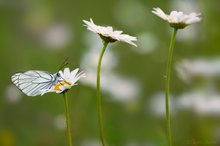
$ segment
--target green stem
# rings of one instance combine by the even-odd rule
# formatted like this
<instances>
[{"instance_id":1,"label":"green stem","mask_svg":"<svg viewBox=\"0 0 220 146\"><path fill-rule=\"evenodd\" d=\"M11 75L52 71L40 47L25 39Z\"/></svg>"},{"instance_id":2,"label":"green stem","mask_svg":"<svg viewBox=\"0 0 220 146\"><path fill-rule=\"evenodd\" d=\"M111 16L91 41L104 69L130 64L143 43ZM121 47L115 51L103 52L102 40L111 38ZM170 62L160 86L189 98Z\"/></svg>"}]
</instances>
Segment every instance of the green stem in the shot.
<instances>
[{"instance_id":1,"label":"green stem","mask_svg":"<svg viewBox=\"0 0 220 146\"><path fill-rule=\"evenodd\" d=\"M170 115L169 99L170 89L170 81L171 67L173 55L173 50L175 42L177 30L179 29L174 28L174 29L171 40L169 49L168 58L166 69L166 74L165 79L166 83L165 90L166 106L166 119L168 139L169 146L172 146L172 136L171 132Z\"/></svg>"},{"instance_id":2,"label":"green stem","mask_svg":"<svg viewBox=\"0 0 220 146\"><path fill-rule=\"evenodd\" d=\"M68 100L67 93L65 92L63 93L65 105L66 117L67 132L68 136L68 142L69 146L72 146L72 138L71 134L70 119L69 111Z\"/></svg>"},{"instance_id":3,"label":"green stem","mask_svg":"<svg viewBox=\"0 0 220 146\"><path fill-rule=\"evenodd\" d=\"M99 57L97 71L97 103L98 107L97 105L98 110L97 108L98 114L98 122L99 128L100 140L102 144L102 146L105 146L104 131L103 125L102 110L102 101L100 89L100 78L101 64L103 56L108 44L108 42L103 40L103 47Z\"/></svg>"}]
</instances>

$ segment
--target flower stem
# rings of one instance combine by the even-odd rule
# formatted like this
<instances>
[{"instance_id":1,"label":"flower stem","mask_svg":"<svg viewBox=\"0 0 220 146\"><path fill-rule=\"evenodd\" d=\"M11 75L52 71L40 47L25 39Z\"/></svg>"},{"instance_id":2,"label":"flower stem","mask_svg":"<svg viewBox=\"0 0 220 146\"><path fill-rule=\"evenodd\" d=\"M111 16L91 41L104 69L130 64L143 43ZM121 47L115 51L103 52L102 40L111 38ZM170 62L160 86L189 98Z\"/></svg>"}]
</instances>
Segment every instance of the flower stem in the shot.
<instances>
[{"instance_id":1,"label":"flower stem","mask_svg":"<svg viewBox=\"0 0 220 146\"><path fill-rule=\"evenodd\" d=\"M67 93L65 92L63 93L65 105L66 117L67 132L68 136L68 142L69 146L72 146L72 138L71 133L70 120L69 111L68 100Z\"/></svg>"},{"instance_id":2,"label":"flower stem","mask_svg":"<svg viewBox=\"0 0 220 146\"><path fill-rule=\"evenodd\" d=\"M168 59L166 67L166 74L165 79L166 83L165 88L165 95L166 101L165 99L166 109L166 118L167 130L167 134L169 146L172 146L172 136L171 132L170 115L169 99L170 89L170 81L171 67L173 55L173 50L175 42L177 30L179 29L174 28L174 30L171 38L169 50L168 57Z\"/></svg>"},{"instance_id":3,"label":"flower stem","mask_svg":"<svg viewBox=\"0 0 220 146\"><path fill-rule=\"evenodd\" d=\"M102 110L102 101L100 89L100 78L101 64L103 56L108 44L108 41L104 41L103 39L103 47L100 54L98 62L97 73L97 104L98 118L99 132L100 136L100 140L102 144L102 146L105 146L104 131L103 125Z\"/></svg>"}]
</instances>

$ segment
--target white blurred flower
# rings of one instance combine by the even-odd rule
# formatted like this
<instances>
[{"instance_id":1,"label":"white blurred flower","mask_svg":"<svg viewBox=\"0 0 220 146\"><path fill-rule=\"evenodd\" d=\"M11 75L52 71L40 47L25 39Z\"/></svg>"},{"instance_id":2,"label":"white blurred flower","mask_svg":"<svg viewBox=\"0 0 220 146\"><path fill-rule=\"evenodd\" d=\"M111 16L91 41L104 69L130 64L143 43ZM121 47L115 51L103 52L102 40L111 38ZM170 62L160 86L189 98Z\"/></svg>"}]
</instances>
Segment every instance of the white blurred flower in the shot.
<instances>
[{"instance_id":1,"label":"white blurred flower","mask_svg":"<svg viewBox=\"0 0 220 146\"><path fill-rule=\"evenodd\" d=\"M130 30L134 30L134 31L138 28L145 28L146 26L146 22L148 22L148 20L146 16L146 5L142 5L144 4L140 1L134 0L117 0L119 1L115 1L114 6L112 10L113 10L113 16L117 22L121 24L122 26L126 26ZM139 36L138 39L139 41Z\"/></svg>"},{"instance_id":2,"label":"white blurred flower","mask_svg":"<svg viewBox=\"0 0 220 146\"><path fill-rule=\"evenodd\" d=\"M113 99L117 101L123 101L121 102L131 101L135 99L139 93L139 84L134 80L130 79L126 79L118 75L111 72L109 73L103 71L101 74L101 80L102 90L111 94ZM93 86L95 89L96 85L96 71L91 69L86 71L87 72L87 76L86 79L82 80L83 83Z\"/></svg>"},{"instance_id":3,"label":"white blurred flower","mask_svg":"<svg viewBox=\"0 0 220 146\"><path fill-rule=\"evenodd\" d=\"M59 130L65 130L66 128L66 119L64 115L59 115L55 117L54 120L54 126Z\"/></svg>"},{"instance_id":4,"label":"white blurred flower","mask_svg":"<svg viewBox=\"0 0 220 146\"><path fill-rule=\"evenodd\" d=\"M184 28L189 25L197 22L201 21L201 17L198 16L202 15L200 13L196 13L184 14L183 12L173 11L168 15L163 12L160 8L153 8L152 14L153 13L166 21L170 24L170 26L175 28L180 29Z\"/></svg>"},{"instance_id":5,"label":"white blurred flower","mask_svg":"<svg viewBox=\"0 0 220 146\"><path fill-rule=\"evenodd\" d=\"M84 21L86 28L87 26L87 29L99 35L100 35L101 38L108 42L111 42L120 41L128 43L137 47L137 45L133 42L138 40L137 39L137 38L126 34L122 34L122 31L115 30L115 32L111 26L105 26L107 27L97 25L95 24L94 23L92 19L90 19L90 21L83 20L83 23Z\"/></svg>"},{"instance_id":6,"label":"white blurred flower","mask_svg":"<svg viewBox=\"0 0 220 146\"><path fill-rule=\"evenodd\" d=\"M136 99L136 97L139 93L139 86L137 82L135 80L129 79L124 78L118 75L113 74L109 75L107 73L105 77L107 82L103 81L103 84L105 84L105 89L111 93L115 99L115 100L124 101L132 101ZM118 84L115 84L116 83Z\"/></svg>"},{"instance_id":7,"label":"white blurred flower","mask_svg":"<svg viewBox=\"0 0 220 146\"><path fill-rule=\"evenodd\" d=\"M180 78L187 82L189 82L196 76L200 76L206 78L210 78L220 76L220 59L211 59L213 60L205 59L193 59L195 60L184 59L176 65L176 69L179 74Z\"/></svg>"},{"instance_id":8,"label":"white blurred flower","mask_svg":"<svg viewBox=\"0 0 220 146\"><path fill-rule=\"evenodd\" d=\"M134 51L135 51L142 54L148 53L152 53L157 47L158 45L158 41L156 37L153 33L149 33L149 32L147 33L143 33L139 35L138 36L139 40L138 38L138 43L137 43L139 47L138 49L134 49Z\"/></svg>"},{"instance_id":9,"label":"white blurred flower","mask_svg":"<svg viewBox=\"0 0 220 146\"><path fill-rule=\"evenodd\" d=\"M16 103L20 101L22 97L22 95L20 91L14 86L12 85L8 85L5 90L5 95L8 102L12 103Z\"/></svg>"},{"instance_id":10,"label":"white blurred flower","mask_svg":"<svg viewBox=\"0 0 220 146\"><path fill-rule=\"evenodd\" d=\"M84 140L81 145L82 146L99 146L100 144L101 143L97 140L91 139L86 139L88 140Z\"/></svg>"},{"instance_id":11,"label":"white blurred flower","mask_svg":"<svg viewBox=\"0 0 220 146\"><path fill-rule=\"evenodd\" d=\"M192 110L199 115L207 116L210 115L220 115L220 95L213 93L212 93L205 91L192 91L194 92L185 93L179 97L177 99L177 107L180 109Z\"/></svg>"},{"instance_id":12,"label":"white blurred flower","mask_svg":"<svg viewBox=\"0 0 220 146\"><path fill-rule=\"evenodd\" d=\"M88 46L90 46L90 48L86 50L85 54L82 59L81 66L86 69L89 70L91 68L96 70L98 60L99 56L100 49L99 46L102 45L98 37L93 37L96 35L93 33L86 33L86 37L85 39L87 43L88 41ZM105 57L103 57L102 64L102 70L105 71L111 71L116 65L118 61L115 54L114 55L111 49L108 49L108 53L105 54Z\"/></svg>"},{"instance_id":13,"label":"white blurred flower","mask_svg":"<svg viewBox=\"0 0 220 146\"><path fill-rule=\"evenodd\" d=\"M79 72L78 74L79 69L78 68L70 72L70 69L69 68L65 68L64 71L65 72L59 71L60 78L63 79L57 83L57 84L53 86L48 90L42 91L43 93L41 94L44 94L48 92L52 92L61 93L65 91L70 89L72 86L77 85L76 83L80 78L85 77L85 73L83 72Z\"/></svg>"},{"instance_id":14,"label":"white blurred flower","mask_svg":"<svg viewBox=\"0 0 220 146\"><path fill-rule=\"evenodd\" d=\"M177 36L177 40L180 41L185 42L183 43L187 42L185 43L191 43L196 41L200 38L199 34L200 36L200 32L197 26L191 26L193 27L188 27L184 30L186 31L180 31ZM185 49L198 49L196 48L191 48L185 47Z\"/></svg>"},{"instance_id":15,"label":"white blurred flower","mask_svg":"<svg viewBox=\"0 0 220 146\"><path fill-rule=\"evenodd\" d=\"M150 107L150 109L154 115L161 117L166 115L165 99L165 96L163 92L159 92L152 96L150 103L147 103L150 105L147 105L147 111L148 111ZM170 98L170 111L173 115L173 112L177 111L175 109L175 107L174 100L172 96Z\"/></svg>"},{"instance_id":16,"label":"white blurred flower","mask_svg":"<svg viewBox=\"0 0 220 146\"><path fill-rule=\"evenodd\" d=\"M155 146L155 144L148 142L143 143L145 142L130 142L125 145L127 146Z\"/></svg>"},{"instance_id":17,"label":"white blurred flower","mask_svg":"<svg viewBox=\"0 0 220 146\"><path fill-rule=\"evenodd\" d=\"M60 49L62 48L69 43L71 36L70 32L70 28L67 25L60 23L56 24L52 24L54 25L50 26L45 30L44 30L40 36L40 41L41 39L42 43L48 47L53 48Z\"/></svg>"}]
</instances>

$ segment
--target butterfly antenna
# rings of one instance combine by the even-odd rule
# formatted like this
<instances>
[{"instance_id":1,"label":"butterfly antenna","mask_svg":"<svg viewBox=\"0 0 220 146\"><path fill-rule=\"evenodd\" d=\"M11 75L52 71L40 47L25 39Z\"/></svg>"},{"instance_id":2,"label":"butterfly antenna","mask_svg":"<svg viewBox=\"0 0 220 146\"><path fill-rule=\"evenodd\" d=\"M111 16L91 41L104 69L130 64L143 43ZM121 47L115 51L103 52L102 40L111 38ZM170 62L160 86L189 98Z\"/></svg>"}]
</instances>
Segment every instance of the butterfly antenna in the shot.
<instances>
[{"instance_id":1,"label":"butterfly antenna","mask_svg":"<svg viewBox=\"0 0 220 146\"><path fill-rule=\"evenodd\" d=\"M61 70L70 63L68 63L69 57L67 57L60 66L57 72L57 73ZM65 79L64 78L60 76L60 79L61 77L64 81ZM58 83L63 84L61 82Z\"/></svg>"},{"instance_id":2,"label":"butterfly antenna","mask_svg":"<svg viewBox=\"0 0 220 146\"><path fill-rule=\"evenodd\" d=\"M60 66L58 70L58 71L62 69L70 63L68 63L69 57L67 57Z\"/></svg>"}]
</instances>

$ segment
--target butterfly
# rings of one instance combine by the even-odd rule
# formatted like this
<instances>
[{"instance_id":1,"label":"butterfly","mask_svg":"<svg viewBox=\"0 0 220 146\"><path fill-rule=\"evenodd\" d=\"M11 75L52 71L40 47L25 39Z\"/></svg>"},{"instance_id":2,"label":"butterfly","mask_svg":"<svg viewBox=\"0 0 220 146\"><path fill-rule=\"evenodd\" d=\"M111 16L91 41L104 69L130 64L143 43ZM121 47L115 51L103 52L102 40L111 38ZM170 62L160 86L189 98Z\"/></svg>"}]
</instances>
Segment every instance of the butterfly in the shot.
<instances>
[{"instance_id":1,"label":"butterfly","mask_svg":"<svg viewBox=\"0 0 220 146\"><path fill-rule=\"evenodd\" d=\"M58 72L54 74L52 74L46 71L35 70L31 70L21 73L15 73L15 74L11 76L11 80L22 92L28 96L35 96L44 94L45 92L58 83L62 81L63 81L63 79Z\"/></svg>"},{"instance_id":2,"label":"butterfly","mask_svg":"<svg viewBox=\"0 0 220 146\"><path fill-rule=\"evenodd\" d=\"M64 81L59 72L52 74L46 71L35 70L31 70L21 73L15 73L15 74L11 76L11 80L22 92L28 96L33 96L42 95L47 92L50 88L63 81ZM60 64L59 70L68 64L68 58L69 60L68 56L61 65Z\"/></svg>"}]
</instances>

